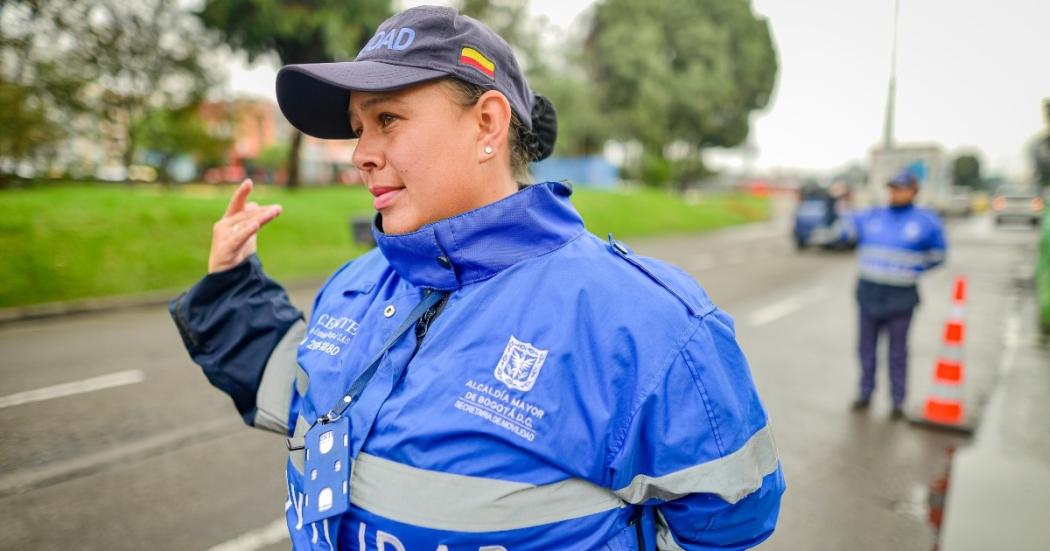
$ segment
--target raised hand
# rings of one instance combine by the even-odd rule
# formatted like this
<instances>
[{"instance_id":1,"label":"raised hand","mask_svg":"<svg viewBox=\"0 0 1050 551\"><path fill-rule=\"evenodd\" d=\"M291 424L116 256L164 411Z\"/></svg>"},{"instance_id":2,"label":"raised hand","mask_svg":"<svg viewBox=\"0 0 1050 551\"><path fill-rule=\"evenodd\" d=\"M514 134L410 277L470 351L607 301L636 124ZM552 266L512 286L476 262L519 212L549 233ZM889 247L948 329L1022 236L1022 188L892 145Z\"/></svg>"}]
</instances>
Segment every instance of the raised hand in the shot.
<instances>
[{"instance_id":1,"label":"raised hand","mask_svg":"<svg viewBox=\"0 0 1050 551\"><path fill-rule=\"evenodd\" d=\"M237 265L250 255L256 252L256 235L261 227L279 215L283 208L279 205L260 206L256 203L246 201L254 185L250 179L245 179L235 191L223 217L214 224L212 240L208 263L208 272L212 273L227 270Z\"/></svg>"}]
</instances>

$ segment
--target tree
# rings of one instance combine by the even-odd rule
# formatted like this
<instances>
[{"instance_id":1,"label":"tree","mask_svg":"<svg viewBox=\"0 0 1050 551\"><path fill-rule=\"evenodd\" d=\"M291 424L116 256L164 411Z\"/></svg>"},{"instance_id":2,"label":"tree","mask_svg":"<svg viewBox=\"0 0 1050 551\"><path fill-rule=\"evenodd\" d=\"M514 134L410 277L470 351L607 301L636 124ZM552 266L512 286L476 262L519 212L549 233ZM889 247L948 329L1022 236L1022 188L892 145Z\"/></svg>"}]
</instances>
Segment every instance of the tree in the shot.
<instances>
[{"instance_id":1,"label":"tree","mask_svg":"<svg viewBox=\"0 0 1050 551\"><path fill-rule=\"evenodd\" d=\"M1050 189L1050 98L1043 101L1044 114L1046 123L1046 130L1036 137L1031 149L1031 154L1035 170L1035 179L1038 185L1043 189Z\"/></svg>"},{"instance_id":2,"label":"tree","mask_svg":"<svg viewBox=\"0 0 1050 551\"><path fill-rule=\"evenodd\" d=\"M267 147L261 151L255 160L255 162L260 168L275 171L285 168L288 158L288 145L283 143L276 143Z\"/></svg>"},{"instance_id":3,"label":"tree","mask_svg":"<svg viewBox=\"0 0 1050 551\"><path fill-rule=\"evenodd\" d=\"M545 70L546 66L540 41L540 29L537 21L529 14L529 0L457 0L456 5L457 11L461 14L469 16L486 24L505 40L515 51L515 56L523 70L531 76Z\"/></svg>"},{"instance_id":4,"label":"tree","mask_svg":"<svg viewBox=\"0 0 1050 551\"><path fill-rule=\"evenodd\" d=\"M959 186L964 186L976 189L982 186L981 165L979 158L975 155L971 153L964 153L955 157L952 164L952 172L953 184Z\"/></svg>"},{"instance_id":5,"label":"tree","mask_svg":"<svg viewBox=\"0 0 1050 551\"><path fill-rule=\"evenodd\" d=\"M566 156L590 155L600 153L609 136L604 114L600 112L594 100L594 86L585 77L580 53L582 41L569 32L552 47L543 48L539 35L546 21L534 18L529 13L527 0L461 0L456 4L459 12L484 22L510 44L534 92L547 96L557 108L559 123L555 154Z\"/></svg>"},{"instance_id":6,"label":"tree","mask_svg":"<svg viewBox=\"0 0 1050 551\"><path fill-rule=\"evenodd\" d=\"M245 51L251 61L263 54L276 53L282 64L325 62L352 59L374 33L375 29L391 14L390 0L303 0L292 2L277 0L207 0L198 15L207 27L216 30L231 47ZM299 182L299 153L302 134L295 130L289 150L288 173L288 185L295 188Z\"/></svg>"},{"instance_id":7,"label":"tree","mask_svg":"<svg viewBox=\"0 0 1050 551\"><path fill-rule=\"evenodd\" d=\"M47 118L80 135L92 135L116 150L125 167L131 164L135 148L132 124L152 109L194 105L216 80L200 61L203 52L209 45L197 20L180 6L177 0L17 0L5 5L2 14L4 77L36 94Z\"/></svg>"},{"instance_id":8,"label":"tree","mask_svg":"<svg viewBox=\"0 0 1050 551\"><path fill-rule=\"evenodd\" d=\"M160 159L155 163L160 181L166 184L171 182L169 170L171 161L180 155L191 155L201 164L217 164L228 148L231 140L212 132L197 115L195 106L189 106L177 109L159 109L151 111L136 121L132 126L132 133L138 148L157 154Z\"/></svg>"},{"instance_id":9,"label":"tree","mask_svg":"<svg viewBox=\"0 0 1050 551\"><path fill-rule=\"evenodd\" d=\"M173 0L92 0L88 14L89 26L81 38L84 50L95 57L84 61L97 69L96 86L90 87L91 103L99 108L106 119L122 133L122 156L125 166L129 166L137 149L133 125L153 110L188 108L197 104L218 79L202 62L203 52L208 45L199 23Z\"/></svg>"},{"instance_id":10,"label":"tree","mask_svg":"<svg viewBox=\"0 0 1050 551\"><path fill-rule=\"evenodd\" d=\"M1035 180L1040 187L1046 189L1050 189L1050 133L1034 142L1032 149L1032 156L1035 167Z\"/></svg>"},{"instance_id":11,"label":"tree","mask_svg":"<svg viewBox=\"0 0 1050 551\"><path fill-rule=\"evenodd\" d=\"M78 96L89 78L81 65L70 62L64 54L71 48L64 18L70 13L73 2L55 2L14 1L0 3L0 177L24 161L35 161L67 134L68 121L84 110Z\"/></svg>"},{"instance_id":12,"label":"tree","mask_svg":"<svg viewBox=\"0 0 1050 551\"><path fill-rule=\"evenodd\" d=\"M777 61L767 22L753 13L748 0L668 0L657 3L633 2L629 0L604 0L596 5L584 50L589 77L595 83L600 111L606 115L614 136L626 141L637 140L645 150L641 158L668 158L668 147L673 145L676 169L667 176L683 186L692 176L705 173L701 153L705 147L732 147L744 142L749 132L749 113L767 106L776 77Z\"/></svg>"},{"instance_id":13,"label":"tree","mask_svg":"<svg viewBox=\"0 0 1050 551\"><path fill-rule=\"evenodd\" d=\"M58 141L62 135L60 126L48 118L43 103L32 92L30 88L0 81L0 184L9 170L13 172L17 161L32 157L44 148ZM10 168L4 165L10 163Z\"/></svg>"},{"instance_id":14,"label":"tree","mask_svg":"<svg viewBox=\"0 0 1050 551\"><path fill-rule=\"evenodd\" d=\"M279 180L279 174L282 169L286 169L289 156L289 145L285 143L275 143L263 149L255 159L256 166L266 171L266 180L269 182L274 182Z\"/></svg>"},{"instance_id":15,"label":"tree","mask_svg":"<svg viewBox=\"0 0 1050 551\"><path fill-rule=\"evenodd\" d=\"M538 77L530 80L539 92L549 97L557 110L558 118L558 133L555 154L565 156L579 156L600 154L611 133L605 114L600 111L595 100L595 86L570 70L564 74Z\"/></svg>"}]
</instances>

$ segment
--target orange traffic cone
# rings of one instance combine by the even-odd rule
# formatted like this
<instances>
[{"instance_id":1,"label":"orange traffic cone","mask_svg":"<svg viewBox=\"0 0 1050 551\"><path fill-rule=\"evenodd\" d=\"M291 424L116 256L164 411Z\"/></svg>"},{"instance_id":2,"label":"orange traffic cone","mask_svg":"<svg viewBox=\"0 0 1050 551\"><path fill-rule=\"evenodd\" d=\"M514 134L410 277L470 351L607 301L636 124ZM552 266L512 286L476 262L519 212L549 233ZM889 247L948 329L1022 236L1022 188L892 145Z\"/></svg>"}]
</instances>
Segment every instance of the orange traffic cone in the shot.
<instances>
[{"instance_id":1,"label":"orange traffic cone","mask_svg":"<svg viewBox=\"0 0 1050 551\"><path fill-rule=\"evenodd\" d=\"M964 364L963 347L965 332L964 309L966 294L966 278L960 275L955 281L952 299L953 303L950 316L945 325L941 351L935 364L933 376L933 383L927 395L922 422L928 424L962 430L969 432L973 429L964 424L965 417L963 389Z\"/></svg>"}]
</instances>

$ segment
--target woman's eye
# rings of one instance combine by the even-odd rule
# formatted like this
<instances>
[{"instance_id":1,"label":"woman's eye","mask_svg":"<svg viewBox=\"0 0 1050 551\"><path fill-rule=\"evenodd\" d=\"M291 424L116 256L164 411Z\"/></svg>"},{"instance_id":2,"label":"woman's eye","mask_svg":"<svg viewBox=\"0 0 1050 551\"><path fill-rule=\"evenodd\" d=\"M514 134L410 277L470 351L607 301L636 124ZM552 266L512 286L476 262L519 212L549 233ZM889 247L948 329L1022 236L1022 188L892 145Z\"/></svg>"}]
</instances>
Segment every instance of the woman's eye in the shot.
<instances>
[{"instance_id":1,"label":"woman's eye","mask_svg":"<svg viewBox=\"0 0 1050 551\"><path fill-rule=\"evenodd\" d=\"M385 113L378 116L380 126L384 127L388 126L398 118L396 116L389 114Z\"/></svg>"}]
</instances>

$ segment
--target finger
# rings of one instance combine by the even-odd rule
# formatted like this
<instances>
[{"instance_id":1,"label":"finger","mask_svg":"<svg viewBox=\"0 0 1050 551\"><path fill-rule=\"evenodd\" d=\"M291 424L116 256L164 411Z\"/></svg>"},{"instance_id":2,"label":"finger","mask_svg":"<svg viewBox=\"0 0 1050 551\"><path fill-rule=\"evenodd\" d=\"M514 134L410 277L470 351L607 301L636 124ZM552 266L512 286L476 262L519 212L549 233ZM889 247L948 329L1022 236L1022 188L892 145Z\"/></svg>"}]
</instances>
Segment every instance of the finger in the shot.
<instances>
[{"instance_id":1,"label":"finger","mask_svg":"<svg viewBox=\"0 0 1050 551\"><path fill-rule=\"evenodd\" d=\"M231 228L235 225L242 227L247 223L251 221L261 222L264 219L268 221L283 212L283 206L276 204L261 207L257 205L254 209L249 205L245 205L245 209L221 220L219 225L227 228Z\"/></svg>"},{"instance_id":2,"label":"finger","mask_svg":"<svg viewBox=\"0 0 1050 551\"><path fill-rule=\"evenodd\" d=\"M249 240L254 237L260 227L258 223L251 219L248 219L232 224L226 237L227 241L226 247L232 251L237 251Z\"/></svg>"},{"instance_id":3,"label":"finger","mask_svg":"<svg viewBox=\"0 0 1050 551\"><path fill-rule=\"evenodd\" d=\"M268 205L262 206L255 202L250 201L245 204L243 211L237 214L246 213L250 213L271 208L278 205Z\"/></svg>"},{"instance_id":4,"label":"finger","mask_svg":"<svg viewBox=\"0 0 1050 551\"><path fill-rule=\"evenodd\" d=\"M252 183L251 179L245 179L235 191L231 199L225 214L227 217L240 212L244 209L245 202L252 189Z\"/></svg>"},{"instance_id":5,"label":"finger","mask_svg":"<svg viewBox=\"0 0 1050 551\"><path fill-rule=\"evenodd\" d=\"M228 231L227 236L229 243L233 249L238 249L259 231L261 227L279 215L282 211L281 205L273 205L250 212L241 212L227 220Z\"/></svg>"},{"instance_id":6,"label":"finger","mask_svg":"<svg viewBox=\"0 0 1050 551\"><path fill-rule=\"evenodd\" d=\"M283 212L283 207L280 205L271 205L260 209L259 217L256 220L260 227L273 220Z\"/></svg>"}]
</instances>

